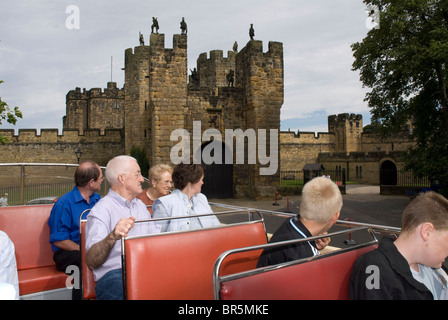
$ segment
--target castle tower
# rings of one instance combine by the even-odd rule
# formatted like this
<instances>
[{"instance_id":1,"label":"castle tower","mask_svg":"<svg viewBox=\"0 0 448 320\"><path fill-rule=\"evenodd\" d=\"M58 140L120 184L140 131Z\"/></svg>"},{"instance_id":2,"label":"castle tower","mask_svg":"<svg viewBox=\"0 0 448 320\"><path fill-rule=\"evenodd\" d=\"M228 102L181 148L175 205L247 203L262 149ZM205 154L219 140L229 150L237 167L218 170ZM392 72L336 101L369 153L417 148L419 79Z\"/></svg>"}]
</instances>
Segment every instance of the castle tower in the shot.
<instances>
[{"instance_id":1,"label":"castle tower","mask_svg":"<svg viewBox=\"0 0 448 320\"><path fill-rule=\"evenodd\" d=\"M106 129L122 129L124 126L124 90L118 89L115 82L108 82L104 91L100 88L93 88L87 91L85 89L81 92L79 87L74 90L69 91L66 96L66 115L63 121L63 126L64 130L78 130L82 136L85 130L92 129L99 129L103 135Z\"/></svg>"},{"instance_id":2,"label":"castle tower","mask_svg":"<svg viewBox=\"0 0 448 320\"><path fill-rule=\"evenodd\" d=\"M150 159L152 164L161 163L170 163L170 153L171 149L177 142L170 141L170 136L173 130L184 128L184 109L187 103L187 35L173 35L173 49L165 49L164 34L151 34L150 43L150 59L149 64L150 68L149 79L149 105L151 113L151 151L152 159Z\"/></svg>"},{"instance_id":3,"label":"castle tower","mask_svg":"<svg viewBox=\"0 0 448 320\"><path fill-rule=\"evenodd\" d=\"M354 114L342 113L344 114L332 115L328 117L328 131L335 133L335 152L342 152L346 153L355 152L360 152L362 148L362 135L363 129L362 114Z\"/></svg>"},{"instance_id":4,"label":"castle tower","mask_svg":"<svg viewBox=\"0 0 448 320\"><path fill-rule=\"evenodd\" d=\"M205 87L209 88L210 92L216 94L219 87L223 87L228 86L226 77L232 69L235 73L235 58L236 54L232 51L228 51L227 58L223 57L223 50L214 50L210 52L210 59L207 59L207 53L202 53L199 57L197 61L198 72L199 82L199 87Z\"/></svg>"},{"instance_id":5,"label":"castle tower","mask_svg":"<svg viewBox=\"0 0 448 320\"><path fill-rule=\"evenodd\" d=\"M125 148L128 155L132 147L139 147L146 151L151 165L158 163L170 163L170 149L176 143L170 141L170 135L173 130L184 127L184 109L187 97L187 35L173 35L173 49L165 49L165 35L152 33L150 37L150 45L136 47L132 53L132 49L127 49L125 53L125 75L126 105Z\"/></svg>"},{"instance_id":6,"label":"castle tower","mask_svg":"<svg viewBox=\"0 0 448 320\"><path fill-rule=\"evenodd\" d=\"M134 48L134 51L130 48L125 51L125 82L124 86L125 90L125 151L128 155L132 147L137 147L146 151L147 155L151 152L149 143L150 131L149 90L149 66L150 46L139 46Z\"/></svg>"},{"instance_id":7,"label":"castle tower","mask_svg":"<svg viewBox=\"0 0 448 320\"><path fill-rule=\"evenodd\" d=\"M245 91L246 129L253 129L258 133L265 128L266 132L266 152L270 152L271 148L277 152L270 157L275 156L275 160L278 165L276 173L271 175L260 175L260 168L263 167L258 159L257 164L249 164L247 167L248 176L246 180L249 182L248 189L249 195L254 198L272 197L275 193L276 188L279 184L280 160L279 161L280 145L278 140L275 148L270 146L271 128L278 133L280 126L280 111L284 101L284 80L283 47L282 43L276 42L269 42L269 51L263 54L263 45L261 41L252 40L236 55L236 86L243 87Z\"/></svg>"},{"instance_id":8,"label":"castle tower","mask_svg":"<svg viewBox=\"0 0 448 320\"><path fill-rule=\"evenodd\" d=\"M151 34L149 47L142 45L133 49L127 49L125 53L125 103L126 107L125 120L125 149L128 154L134 145L145 150L151 165L159 163L171 163L171 151L180 141L170 141L171 135L176 129L185 129L191 139L183 139L184 144L190 141L190 157L197 159L198 147L205 148L206 142L198 141L198 135L193 134L195 121L200 121L202 133L211 128L219 130L225 142L224 134L226 129L253 130L257 135L258 141L248 141L244 158L249 159L247 152L255 147L257 154L255 163L234 163L226 177L231 177L231 194L238 196L249 196L254 198L273 197L276 188L279 184L279 148L278 133L280 126L280 110L284 98L283 47L281 43L270 42L268 52L263 53L262 41L251 41L240 53L230 52L225 59L221 50L211 51L209 60L204 53L198 59L198 80L188 84L187 53L187 35L173 35L173 49L165 49L165 34ZM234 86L229 88L226 77L230 70L234 71ZM260 174L265 167L274 168L274 172L267 174ZM212 170L222 173L225 169L218 164ZM264 138L259 134L264 130ZM254 144L249 149L248 143ZM261 144L265 149L260 149Z\"/></svg>"}]
</instances>

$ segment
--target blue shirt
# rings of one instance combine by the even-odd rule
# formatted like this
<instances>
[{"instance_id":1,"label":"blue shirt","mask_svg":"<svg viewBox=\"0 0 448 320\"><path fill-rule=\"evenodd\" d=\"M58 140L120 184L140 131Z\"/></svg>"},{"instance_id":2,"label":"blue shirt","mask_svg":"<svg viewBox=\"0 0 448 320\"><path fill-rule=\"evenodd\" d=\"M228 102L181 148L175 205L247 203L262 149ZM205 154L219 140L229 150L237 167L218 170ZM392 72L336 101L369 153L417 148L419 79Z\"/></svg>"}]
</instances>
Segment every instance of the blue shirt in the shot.
<instances>
[{"instance_id":1,"label":"blue shirt","mask_svg":"<svg viewBox=\"0 0 448 320\"><path fill-rule=\"evenodd\" d=\"M100 194L95 193L90 196L88 204L79 191L76 185L73 190L61 196L52 208L48 222L50 229L50 244L51 242L53 253L60 249L52 243L65 240L71 240L79 245L79 220L82 212L87 209L91 209L101 198Z\"/></svg>"}]
</instances>

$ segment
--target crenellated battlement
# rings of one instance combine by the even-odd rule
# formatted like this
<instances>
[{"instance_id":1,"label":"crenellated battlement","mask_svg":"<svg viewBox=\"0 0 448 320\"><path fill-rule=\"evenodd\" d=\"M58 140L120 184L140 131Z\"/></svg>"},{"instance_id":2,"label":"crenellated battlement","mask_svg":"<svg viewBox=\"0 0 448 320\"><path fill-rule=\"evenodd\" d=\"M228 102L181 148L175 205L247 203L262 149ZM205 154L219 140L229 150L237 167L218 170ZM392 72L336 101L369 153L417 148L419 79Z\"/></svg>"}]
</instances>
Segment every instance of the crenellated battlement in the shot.
<instances>
[{"instance_id":1,"label":"crenellated battlement","mask_svg":"<svg viewBox=\"0 0 448 320\"><path fill-rule=\"evenodd\" d=\"M8 138L9 144L48 143L76 143L82 140L85 142L121 142L122 134L122 130L118 129L107 129L102 132L100 129L88 129L83 131L81 134L79 130L63 130L61 135L58 129L41 129L39 134L37 129L19 129L16 135L14 129L0 129L0 134Z\"/></svg>"},{"instance_id":2,"label":"crenellated battlement","mask_svg":"<svg viewBox=\"0 0 448 320\"><path fill-rule=\"evenodd\" d=\"M344 127L348 124L351 126L355 125L356 127L360 127L362 132L362 116L361 114L357 114L341 113L343 114L334 115L330 115L328 118L328 128L330 132L334 132L338 127Z\"/></svg>"},{"instance_id":3,"label":"crenellated battlement","mask_svg":"<svg viewBox=\"0 0 448 320\"><path fill-rule=\"evenodd\" d=\"M94 98L120 99L124 99L124 89L117 88L116 82L107 82L107 88L101 89L103 88L93 88L89 90L83 89L82 92L80 87L76 87L75 89L68 92L66 96L66 101L73 100L86 100Z\"/></svg>"},{"instance_id":4,"label":"crenellated battlement","mask_svg":"<svg viewBox=\"0 0 448 320\"><path fill-rule=\"evenodd\" d=\"M305 132L297 131L299 132L287 131L280 131L280 139L281 143L306 144L310 143L313 144L318 144L322 143L326 144L330 143L334 143L334 133L326 132Z\"/></svg>"},{"instance_id":5,"label":"crenellated battlement","mask_svg":"<svg viewBox=\"0 0 448 320\"><path fill-rule=\"evenodd\" d=\"M228 51L227 56L228 57L224 57L222 50L211 50L209 59L207 56L207 53L200 54L197 60L197 72L199 80L198 87L207 87L211 91L216 91L220 87L228 86L227 78L227 74L232 71L235 72L235 59L236 53L232 51Z\"/></svg>"}]
</instances>

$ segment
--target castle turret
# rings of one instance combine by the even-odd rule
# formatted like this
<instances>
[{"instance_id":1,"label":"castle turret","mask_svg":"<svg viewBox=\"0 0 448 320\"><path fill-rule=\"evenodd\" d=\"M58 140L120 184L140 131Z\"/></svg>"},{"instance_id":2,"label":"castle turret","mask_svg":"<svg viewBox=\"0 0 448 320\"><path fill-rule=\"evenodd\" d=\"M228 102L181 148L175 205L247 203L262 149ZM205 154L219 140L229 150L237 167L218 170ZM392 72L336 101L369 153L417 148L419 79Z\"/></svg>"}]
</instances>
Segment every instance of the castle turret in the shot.
<instances>
[{"instance_id":1,"label":"castle turret","mask_svg":"<svg viewBox=\"0 0 448 320\"><path fill-rule=\"evenodd\" d=\"M344 114L332 115L328 117L328 131L335 134L335 152L343 152L347 153L354 152L358 152L362 151L362 135L363 129L362 114L354 114L342 113Z\"/></svg>"},{"instance_id":2,"label":"castle turret","mask_svg":"<svg viewBox=\"0 0 448 320\"><path fill-rule=\"evenodd\" d=\"M245 92L246 129L253 129L257 132L264 129L266 130L266 151L269 152L276 149L276 154L271 156L275 156L277 167L275 174L264 175L260 175L260 168L264 167L259 161L255 164L248 165L248 178L245 180L249 182L248 190L254 198L260 198L274 195L280 180L279 176L280 168L279 160L280 144L276 141L277 146L271 146L270 142L272 133L271 129L278 133L280 126L280 112L284 99L284 77L283 54L283 44L278 42L269 42L269 51L263 54L263 45L261 41L252 40L236 55L236 84L244 88Z\"/></svg>"},{"instance_id":3,"label":"castle turret","mask_svg":"<svg viewBox=\"0 0 448 320\"><path fill-rule=\"evenodd\" d=\"M151 41L149 64L150 69L149 76L149 106L151 114L151 146L152 164L170 162L170 150L177 143L170 141L171 131L184 128L184 108L187 104L187 35L173 35L173 49L165 49L164 34L151 34Z\"/></svg>"},{"instance_id":4,"label":"castle turret","mask_svg":"<svg viewBox=\"0 0 448 320\"><path fill-rule=\"evenodd\" d=\"M126 109L125 118L125 151L128 155L133 146L138 147L144 150L148 149L149 145L148 143L150 118L149 103L149 83L148 79L149 73L149 65L150 47L142 45L134 48L134 50L130 49L125 50L125 105Z\"/></svg>"},{"instance_id":5,"label":"castle turret","mask_svg":"<svg viewBox=\"0 0 448 320\"><path fill-rule=\"evenodd\" d=\"M87 91L77 88L68 92L66 96L66 114L63 125L64 130L79 130L80 134L83 134L85 130L92 129L99 129L103 134L106 129L122 129L124 126L124 90L118 89L115 82L108 82L107 86L104 90L100 88L93 88Z\"/></svg>"}]
</instances>

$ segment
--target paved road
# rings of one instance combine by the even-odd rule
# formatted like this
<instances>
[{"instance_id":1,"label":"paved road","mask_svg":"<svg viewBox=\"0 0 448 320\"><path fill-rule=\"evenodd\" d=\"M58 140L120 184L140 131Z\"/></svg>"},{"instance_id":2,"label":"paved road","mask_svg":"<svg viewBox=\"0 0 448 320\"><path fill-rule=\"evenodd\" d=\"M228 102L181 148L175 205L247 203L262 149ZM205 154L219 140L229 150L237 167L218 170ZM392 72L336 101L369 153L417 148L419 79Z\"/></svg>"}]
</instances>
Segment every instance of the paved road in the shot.
<instances>
[{"instance_id":1,"label":"paved road","mask_svg":"<svg viewBox=\"0 0 448 320\"><path fill-rule=\"evenodd\" d=\"M387 196L379 195L379 186L353 185L347 185L346 195L343 196L343 207L341 211L340 220L350 219L353 221L387 226L400 227L402 212L410 202L409 198L405 196ZM244 199L209 199L210 202L222 203L226 204L267 210L284 212L288 209L286 196L277 201L278 206L273 205L274 200L255 201ZM273 233L285 219L264 214L266 223L267 231ZM301 196L293 196L289 198L289 211L298 214ZM351 239L361 242L365 240L369 236L362 234L353 234ZM339 238L331 241L333 245L338 245L343 244L344 240L348 240L348 236L343 235ZM330 230L339 230L336 226Z\"/></svg>"}]
</instances>

